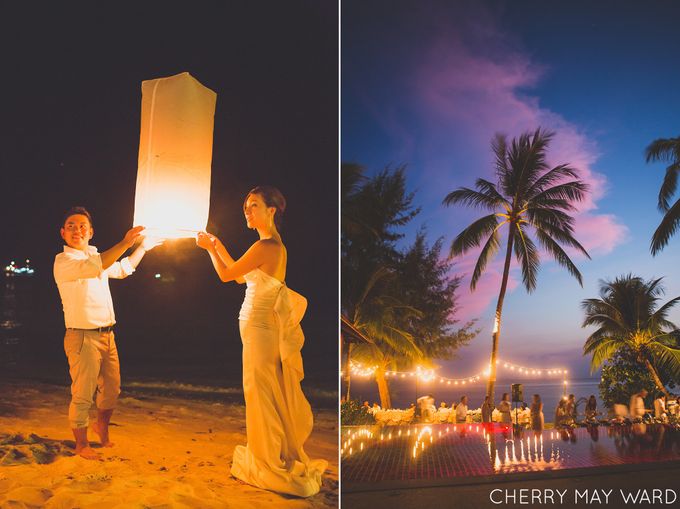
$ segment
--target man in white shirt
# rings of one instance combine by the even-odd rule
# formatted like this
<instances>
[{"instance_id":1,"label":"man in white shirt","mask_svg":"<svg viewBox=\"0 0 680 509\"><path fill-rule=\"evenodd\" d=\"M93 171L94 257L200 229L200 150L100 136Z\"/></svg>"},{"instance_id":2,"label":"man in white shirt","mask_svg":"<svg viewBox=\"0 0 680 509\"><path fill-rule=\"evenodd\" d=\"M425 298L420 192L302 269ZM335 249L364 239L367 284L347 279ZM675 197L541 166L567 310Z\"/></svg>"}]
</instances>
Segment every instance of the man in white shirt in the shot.
<instances>
[{"instance_id":1,"label":"man in white shirt","mask_svg":"<svg viewBox=\"0 0 680 509\"><path fill-rule=\"evenodd\" d=\"M144 227L140 226L130 229L122 240L106 251L99 253L95 247L88 244L94 233L90 213L82 207L74 207L66 214L60 237L65 241L64 251L56 256L54 264L54 275L62 301L66 328L64 347L69 363L72 399L69 408L69 420L76 442L76 453L87 459L96 459L100 456L89 446L87 435L89 410L96 389L98 414L97 421L93 428L99 434L102 446L112 446L108 436L109 423L120 392L120 376L119 361L113 331L115 316L108 282L109 278L125 278L133 272L146 252L160 243L146 240L128 257L118 260L139 238Z\"/></svg>"},{"instance_id":2,"label":"man in white shirt","mask_svg":"<svg viewBox=\"0 0 680 509\"><path fill-rule=\"evenodd\" d=\"M638 393L632 395L630 402L630 416L632 420L642 419L645 413L644 400L648 393L644 388Z\"/></svg>"},{"instance_id":3,"label":"man in white shirt","mask_svg":"<svg viewBox=\"0 0 680 509\"><path fill-rule=\"evenodd\" d=\"M456 423L465 423L466 421L468 409L468 396L462 396L460 402L456 407L455 413L456 417Z\"/></svg>"},{"instance_id":4,"label":"man in white shirt","mask_svg":"<svg viewBox=\"0 0 680 509\"><path fill-rule=\"evenodd\" d=\"M663 421L667 421L667 414L665 398L664 394L660 392L657 397L654 401L654 416L655 418Z\"/></svg>"}]
</instances>

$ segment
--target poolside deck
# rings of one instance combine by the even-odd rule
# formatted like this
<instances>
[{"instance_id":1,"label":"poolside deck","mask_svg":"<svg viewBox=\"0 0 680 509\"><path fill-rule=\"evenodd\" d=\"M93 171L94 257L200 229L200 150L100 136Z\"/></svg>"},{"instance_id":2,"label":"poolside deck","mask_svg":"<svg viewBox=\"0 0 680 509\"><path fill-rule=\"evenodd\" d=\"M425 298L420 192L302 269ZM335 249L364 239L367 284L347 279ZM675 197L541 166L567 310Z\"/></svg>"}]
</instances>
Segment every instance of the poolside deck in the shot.
<instances>
[{"instance_id":1,"label":"poolside deck","mask_svg":"<svg viewBox=\"0 0 680 509\"><path fill-rule=\"evenodd\" d=\"M519 481L587 476L657 467L661 464L669 468L680 466L680 433L662 425L606 426L560 430L548 430L538 433L527 431L515 436L510 428L503 426L432 424L375 428L347 428L343 430L342 445L342 492L346 493L411 488L481 484L513 480Z\"/></svg>"}]
</instances>

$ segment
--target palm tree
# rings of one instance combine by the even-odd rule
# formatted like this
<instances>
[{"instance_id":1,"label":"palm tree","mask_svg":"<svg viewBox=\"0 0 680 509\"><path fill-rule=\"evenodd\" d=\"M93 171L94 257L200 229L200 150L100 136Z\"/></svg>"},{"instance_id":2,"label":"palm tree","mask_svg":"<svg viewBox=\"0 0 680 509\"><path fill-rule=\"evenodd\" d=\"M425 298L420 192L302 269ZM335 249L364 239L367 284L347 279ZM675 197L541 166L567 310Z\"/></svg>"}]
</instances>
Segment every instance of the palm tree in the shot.
<instances>
[{"instance_id":1,"label":"palm tree","mask_svg":"<svg viewBox=\"0 0 680 509\"><path fill-rule=\"evenodd\" d=\"M613 281L602 281L600 288L600 298L583 300L582 304L586 317L583 323L584 327L593 325L599 328L589 336L584 346L584 355L592 354L591 371L594 371L617 352L625 348L633 352L639 362L646 367L653 379L657 388L668 396L667 391L659 376L659 368L667 370L676 378L680 375L680 351L677 347L680 334L678 327L666 318L670 309L680 301L679 296L658 307L660 297L665 292L661 282L662 278L646 281L639 277L630 274L618 278Z\"/></svg>"},{"instance_id":2,"label":"palm tree","mask_svg":"<svg viewBox=\"0 0 680 509\"><path fill-rule=\"evenodd\" d=\"M417 317L422 314L410 306L403 304L396 294L396 286L392 283L395 275L392 270L381 267L370 276L357 300L348 307L348 319L352 326L364 335L369 341L353 345L351 352L352 356L364 365L375 367L375 376L382 408L391 408L391 399L385 373L391 368L395 368L399 360L409 363L423 361L423 352L418 346L413 336L405 327L410 318ZM349 354L346 367L349 372Z\"/></svg>"},{"instance_id":3,"label":"palm tree","mask_svg":"<svg viewBox=\"0 0 680 509\"><path fill-rule=\"evenodd\" d=\"M665 177L659 192L658 203L659 210L665 215L653 235L650 248L654 256L666 246L670 238L677 230L680 225L680 198L671 207L670 200L676 191L678 178L680 171L680 137L676 138L658 139L652 142L645 150L646 162L664 161L670 163L666 168Z\"/></svg>"},{"instance_id":4,"label":"palm tree","mask_svg":"<svg viewBox=\"0 0 680 509\"><path fill-rule=\"evenodd\" d=\"M458 235L451 244L450 257L461 255L475 247L483 245L471 278L470 287L473 291L488 262L499 250L499 229L507 224L508 232L502 281L495 314L487 394L493 402L502 310L513 252L521 266L523 283L529 293L535 289L540 261L539 252L531 237L532 233L542 248L582 284L582 275L560 244L574 248L589 258L588 253L574 237L573 218L569 213L575 211L574 202L582 201L587 191L587 185L579 179L576 170L565 164L549 168L546 159L547 146L553 135L538 128L535 132L523 134L508 146L505 136L497 134L492 143L495 160L496 183L480 178L476 182L476 189L460 188L448 194L444 200L444 205L462 204L487 210L491 212L471 224Z\"/></svg>"}]
</instances>

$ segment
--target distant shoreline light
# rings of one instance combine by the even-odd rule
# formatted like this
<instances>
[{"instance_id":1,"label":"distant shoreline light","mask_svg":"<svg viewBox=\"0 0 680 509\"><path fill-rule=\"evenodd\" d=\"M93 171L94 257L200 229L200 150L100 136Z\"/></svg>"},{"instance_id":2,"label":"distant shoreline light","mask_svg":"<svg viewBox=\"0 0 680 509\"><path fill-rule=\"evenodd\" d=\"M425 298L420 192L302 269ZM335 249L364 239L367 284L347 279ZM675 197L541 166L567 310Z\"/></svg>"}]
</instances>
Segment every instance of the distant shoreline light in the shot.
<instances>
[{"instance_id":1,"label":"distant shoreline light","mask_svg":"<svg viewBox=\"0 0 680 509\"><path fill-rule=\"evenodd\" d=\"M6 276L22 276L27 275L29 276L35 273L34 269L30 267L30 259L25 259L25 267L17 266L15 261L11 261L7 266L6 264L4 271Z\"/></svg>"}]
</instances>

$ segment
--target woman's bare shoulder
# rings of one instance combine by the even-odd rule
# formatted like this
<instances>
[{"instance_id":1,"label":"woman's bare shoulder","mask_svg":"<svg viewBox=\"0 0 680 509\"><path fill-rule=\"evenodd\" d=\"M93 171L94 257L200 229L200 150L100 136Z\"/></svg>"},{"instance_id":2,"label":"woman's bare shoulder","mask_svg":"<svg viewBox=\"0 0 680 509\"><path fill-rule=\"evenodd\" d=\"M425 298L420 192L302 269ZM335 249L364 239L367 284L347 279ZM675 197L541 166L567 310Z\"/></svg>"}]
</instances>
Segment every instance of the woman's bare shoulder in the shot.
<instances>
[{"instance_id":1,"label":"woman's bare shoulder","mask_svg":"<svg viewBox=\"0 0 680 509\"><path fill-rule=\"evenodd\" d=\"M261 248L269 250L281 250L285 251L285 247L282 242L276 239L273 238L261 239L254 243Z\"/></svg>"}]
</instances>

